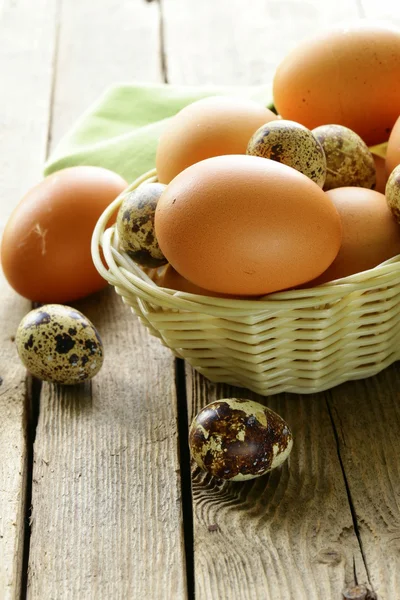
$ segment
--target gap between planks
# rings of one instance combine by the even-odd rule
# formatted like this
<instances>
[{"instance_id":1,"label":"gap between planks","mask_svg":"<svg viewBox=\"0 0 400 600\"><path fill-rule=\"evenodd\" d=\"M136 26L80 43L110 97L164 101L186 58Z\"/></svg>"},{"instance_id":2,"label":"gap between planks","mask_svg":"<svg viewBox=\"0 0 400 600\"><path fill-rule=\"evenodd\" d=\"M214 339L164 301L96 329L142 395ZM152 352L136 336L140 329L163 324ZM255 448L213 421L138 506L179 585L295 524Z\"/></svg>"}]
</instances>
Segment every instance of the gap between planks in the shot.
<instances>
[{"instance_id":1,"label":"gap between planks","mask_svg":"<svg viewBox=\"0 0 400 600\"><path fill-rule=\"evenodd\" d=\"M110 289L100 302L107 302L103 309L98 306L99 296L78 303L78 307L103 328L106 343L115 345L115 352L108 346L108 355L116 353L116 345L127 345L126 333L133 347L137 346L140 353L138 385L133 386L131 402L136 402L135 395L145 394L144 403L149 405L147 416L145 407L138 411L137 425L141 423L149 457L152 461L150 477L135 490L134 485L141 476L145 462L136 456L131 432L123 433L131 417L125 382L128 368L120 358L122 348L118 347L119 377L114 379L110 367L103 368L93 385L77 393L76 410L72 401L72 393L44 384L41 395L41 408L35 445L33 500L34 505L29 566L29 598L40 598L54 594L79 594L81 598L93 593L118 595L118 589L123 597L186 598L190 590L190 579L182 570L185 566L185 555L180 548L180 517L184 488L177 492L181 469L173 444L179 442L173 430L173 418L177 423L178 402L174 372L174 359L154 341L149 340L137 320L127 328L128 314L122 310L120 299ZM110 25L106 14L111 8L105 0L96 5L88 0L81 3L82 9L76 13L64 2L59 51L56 59L57 71L54 78L53 101L48 140L49 147L71 125L76 116L84 110L82 98L76 99L68 89L74 86L86 67L88 76L84 83L84 95L87 99L103 81L108 85L120 79L111 61L102 66L102 72L96 73L96 55L91 53L100 39L95 35L89 39L89 50L80 38L86 29L83 19L94 12L99 25L102 18L105 31L114 29L118 19L124 26L134 9L136 16L144 13L140 0L130 3L114 2L116 15L114 25ZM116 532L108 521L112 518L99 503L103 493L97 488L92 508L88 503L88 486L93 478L104 478L104 486L110 485L110 476L118 478L111 465L96 469L97 454L108 449L102 446L118 441L119 428L126 442L119 461L126 466L122 492L112 489L107 504L116 505L125 516L117 515ZM57 549L46 546L45 533L50 527L57 527L60 531L76 537L75 547L78 565L67 576L61 576L57 565L72 546L67 541ZM76 518L94 548L98 547L107 553L114 548L107 567L102 556L92 565L79 531L64 517L71 513L72 500L77 507ZM152 79L158 79L153 58L153 30L148 30L144 15L139 32L146 45L141 51L151 64ZM93 518L103 520L103 529L110 529L111 538L106 550L96 535L96 530L87 529L91 513ZM136 497L144 512L141 525L126 503L125 488L131 490L131 503ZM95 436L95 446L88 446L89 456L87 462L81 454L85 426L88 433ZM105 398L110 397L110 386L113 379L122 400L113 407L105 405ZM60 497L64 484L81 464L82 478L65 488L65 493ZM105 412L117 419L115 433L111 434L104 422ZM132 64L128 56L119 61L119 68L128 78ZM66 54L72 24L76 42L72 56ZM65 432L70 430L78 447L71 449ZM143 362L149 354L147 348L151 349L152 357L158 359L145 368ZM58 444L64 446L71 463L65 464ZM157 11L159 39L163 28L159 6ZM137 58L135 63L138 71L145 69L146 63ZM155 412L159 412L160 433L154 427ZM47 468L46 452L52 455L53 469ZM161 79L165 79L160 52L158 62ZM48 510L43 495L46 490L51 499ZM136 544L148 550L135 556ZM117 574L118 555L123 564L121 573ZM128 567L126 561L127 552L134 553ZM61 516L57 514L56 502L63 502L60 506ZM102 73L108 70L109 81L105 81ZM119 327L121 335L113 334L111 330ZM125 413L125 420L118 421L119 413ZM116 47L123 47L123 42L115 40ZM172 399L176 407L171 411L169 404ZM57 429L61 427L64 431L54 431L51 421ZM135 39L134 31L128 32ZM70 497L77 494L77 501ZM52 576L60 578L56 583ZM83 61L81 51L86 53Z\"/></svg>"}]
</instances>

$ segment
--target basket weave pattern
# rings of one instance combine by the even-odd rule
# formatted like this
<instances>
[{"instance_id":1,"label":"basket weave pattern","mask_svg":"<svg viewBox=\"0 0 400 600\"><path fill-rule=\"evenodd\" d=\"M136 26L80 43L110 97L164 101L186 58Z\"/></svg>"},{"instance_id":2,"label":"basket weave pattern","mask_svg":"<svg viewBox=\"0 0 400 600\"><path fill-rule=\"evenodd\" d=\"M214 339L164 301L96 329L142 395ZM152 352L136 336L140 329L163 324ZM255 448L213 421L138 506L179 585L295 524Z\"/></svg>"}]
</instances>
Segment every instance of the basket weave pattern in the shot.
<instances>
[{"instance_id":1,"label":"basket weave pattern","mask_svg":"<svg viewBox=\"0 0 400 600\"><path fill-rule=\"evenodd\" d=\"M98 221L92 240L92 256L98 270L136 314L153 335L210 380L244 387L266 396L281 392L310 393L325 390L345 381L367 377L377 373L400 358L400 255L371 270L314 288L288 291L271 294L260 300L241 300L207 297L158 287L152 279L154 271L144 271L119 249L118 235L115 226L105 229L110 217L119 207L125 194L147 182L156 181L156 171L151 171L138 179L109 206ZM100 247L103 252L104 264L100 254Z\"/></svg>"}]
</instances>

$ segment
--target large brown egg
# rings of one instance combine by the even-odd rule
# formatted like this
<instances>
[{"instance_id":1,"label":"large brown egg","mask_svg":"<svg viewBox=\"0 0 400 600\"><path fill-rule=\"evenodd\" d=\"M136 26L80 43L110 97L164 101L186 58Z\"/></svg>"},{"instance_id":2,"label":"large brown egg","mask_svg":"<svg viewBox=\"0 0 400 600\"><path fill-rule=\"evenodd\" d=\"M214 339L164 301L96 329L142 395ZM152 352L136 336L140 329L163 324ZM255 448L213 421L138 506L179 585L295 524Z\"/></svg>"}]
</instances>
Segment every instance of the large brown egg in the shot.
<instances>
[{"instance_id":1,"label":"large brown egg","mask_svg":"<svg viewBox=\"0 0 400 600\"><path fill-rule=\"evenodd\" d=\"M225 294L220 294L200 287L183 277L168 263L159 275L155 277L155 282L160 287L193 294L215 297L233 297Z\"/></svg>"},{"instance_id":2,"label":"large brown egg","mask_svg":"<svg viewBox=\"0 0 400 600\"><path fill-rule=\"evenodd\" d=\"M276 115L266 107L249 99L225 96L214 96L199 100L182 109L179 113L172 118L160 138L157 149L156 158L156 165L159 182L168 183L179 173L189 166L204 159L220 155L237 154L245 154L248 142L253 133L263 124L276 119Z\"/></svg>"},{"instance_id":3,"label":"large brown egg","mask_svg":"<svg viewBox=\"0 0 400 600\"><path fill-rule=\"evenodd\" d=\"M343 229L343 237L341 247L336 258L328 269L309 285L316 285L364 271L372 268L400 253L400 229L388 206L384 195L376 191L363 188L349 187L344 187L331 190L326 193L336 207L340 215Z\"/></svg>"},{"instance_id":4,"label":"large brown egg","mask_svg":"<svg viewBox=\"0 0 400 600\"><path fill-rule=\"evenodd\" d=\"M5 227L1 248L1 262L4 273L10 285L21 295L33 301L44 303L65 303L88 295L104 287L107 283L99 274L93 264L90 247L93 230L99 217L105 209L128 185L118 174L102 168L87 166L79 166L65 169L49 176L29 191L16 207Z\"/></svg>"},{"instance_id":5,"label":"large brown egg","mask_svg":"<svg viewBox=\"0 0 400 600\"><path fill-rule=\"evenodd\" d=\"M180 174L170 183L158 202L155 217L156 234L161 250L173 267L186 279L205 289L233 295L261 295L291 287L314 278L323 272L335 258L341 243L341 225L339 215L327 195L310 179L292 168L272 160L251 156L219 156L193 165Z\"/></svg>"},{"instance_id":6,"label":"large brown egg","mask_svg":"<svg viewBox=\"0 0 400 600\"><path fill-rule=\"evenodd\" d=\"M388 177L392 172L396 166L400 164L400 115L394 126L389 139L386 154L386 173ZM400 103L396 110L400 113Z\"/></svg>"},{"instance_id":7,"label":"large brown egg","mask_svg":"<svg viewBox=\"0 0 400 600\"><path fill-rule=\"evenodd\" d=\"M360 20L356 25L335 27L301 43L290 52L279 65L274 78L274 101L277 109L283 118L296 121L311 129L327 123L334 123L345 126L356 132L369 145L379 144L388 139L391 130L399 115L400 99L400 30L389 25Z\"/></svg>"}]
</instances>

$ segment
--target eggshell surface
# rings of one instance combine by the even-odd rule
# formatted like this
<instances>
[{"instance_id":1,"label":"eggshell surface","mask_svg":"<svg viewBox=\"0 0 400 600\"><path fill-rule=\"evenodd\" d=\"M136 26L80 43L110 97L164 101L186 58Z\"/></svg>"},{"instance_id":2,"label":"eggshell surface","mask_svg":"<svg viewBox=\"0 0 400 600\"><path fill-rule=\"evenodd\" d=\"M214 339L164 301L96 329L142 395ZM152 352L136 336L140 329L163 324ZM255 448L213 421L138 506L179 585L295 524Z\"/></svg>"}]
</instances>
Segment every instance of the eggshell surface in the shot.
<instances>
[{"instance_id":1,"label":"eggshell surface","mask_svg":"<svg viewBox=\"0 0 400 600\"><path fill-rule=\"evenodd\" d=\"M27 193L14 210L5 228L1 248L1 262L4 273L10 285L21 295L31 300L44 303L51 302L65 303L88 295L104 287L107 283L99 274L93 264L90 247L92 234L97 221L104 210L126 187L127 183L116 173L97 167L81 166L68 168L50 175Z\"/></svg>"},{"instance_id":2,"label":"eggshell surface","mask_svg":"<svg viewBox=\"0 0 400 600\"><path fill-rule=\"evenodd\" d=\"M312 279L323 272L333 261L339 249L341 240L341 225L339 216L331 201L313 181L292 168L268 159L251 156L221 156L205 160L188 168L171 182L159 200L155 217L155 225L158 242L166 258L183 277L203 288L217 292L238 295L260 295L287 288Z\"/></svg>"},{"instance_id":3,"label":"eggshell surface","mask_svg":"<svg viewBox=\"0 0 400 600\"><path fill-rule=\"evenodd\" d=\"M213 297L234 298L238 298L242 299L244 297L233 296L226 294L222 294L202 288L189 281L183 277L169 264L168 264L159 276L155 280L157 286L193 294L203 295Z\"/></svg>"},{"instance_id":4,"label":"eggshell surface","mask_svg":"<svg viewBox=\"0 0 400 600\"><path fill-rule=\"evenodd\" d=\"M192 455L199 466L204 470L219 478L232 481L242 481L261 476L279 466L289 457L293 444L293 440L291 432L286 422L276 413L270 409L254 401L232 398L215 401L203 408L194 418L189 431L189 443Z\"/></svg>"},{"instance_id":5,"label":"eggshell surface","mask_svg":"<svg viewBox=\"0 0 400 600\"><path fill-rule=\"evenodd\" d=\"M400 115L399 117L396 122L390 135L386 152L386 173L388 177L392 172L396 166L400 164ZM400 114L400 103L398 109L398 113Z\"/></svg>"},{"instance_id":6,"label":"eggshell surface","mask_svg":"<svg viewBox=\"0 0 400 600\"><path fill-rule=\"evenodd\" d=\"M349 186L362 187L374 189L376 184L376 173L374 159L369 149L360 137L353 131L343 126L334 124L329 124L316 128L312 132L321 144L326 157L327 173L325 183L323 187L325 191L331 189Z\"/></svg>"},{"instance_id":7,"label":"eggshell surface","mask_svg":"<svg viewBox=\"0 0 400 600\"><path fill-rule=\"evenodd\" d=\"M274 78L273 89L275 106L284 119L290 119L301 123L310 129L329 123L343 125L353 130L369 145L379 144L387 140L394 124L399 115L400 97L400 30L392 25L362 21L348 26L338 26L302 42L287 55L278 67Z\"/></svg>"},{"instance_id":8,"label":"eggshell surface","mask_svg":"<svg viewBox=\"0 0 400 600\"><path fill-rule=\"evenodd\" d=\"M136 262L146 267L157 267L167 263L158 245L154 229L154 215L158 200L165 188L165 185L158 183L145 183L125 195L117 215L117 228L119 236L120 247Z\"/></svg>"},{"instance_id":9,"label":"eggshell surface","mask_svg":"<svg viewBox=\"0 0 400 600\"><path fill-rule=\"evenodd\" d=\"M156 164L158 180L163 183L167 184L179 173L191 165L213 156L233 154L245 154L248 142L253 133L262 125L277 118L275 114L267 108L260 104L251 100L237 97L212 96L195 102L187 106L173 117L159 139L156 156Z\"/></svg>"},{"instance_id":10,"label":"eggshell surface","mask_svg":"<svg viewBox=\"0 0 400 600\"><path fill-rule=\"evenodd\" d=\"M249 142L246 154L271 159L296 169L311 179L322 188L327 175L325 154L320 142L316 139L311 131L296 122L279 119L261 126L253 135Z\"/></svg>"},{"instance_id":11,"label":"eggshell surface","mask_svg":"<svg viewBox=\"0 0 400 600\"><path fill-rule=\"evenodd\" d=\"M398 165L392 172L387 182L385 193L386 199L388 206L397 222L400 226L400 165Z\"/></svg>"},{"instance_id":12,"label":"eggshell surface","mask_svg":"<svg viewBox=\"0 0 400 600\"><path fill-rule=\"evenodd\" d=\"M331 265L313 284L318 285L329 281L361 272L372 268L400 253L400 228L387 205L385 196L377 191L353 187L344 187L331 190L326 193L336 207L340 215L343 229L343 237L341 247L337 256Z\"/></svg>"},{"instance_id":13,"label":"eggshell surface","mask_svg":"<svg viewBox=\"0 0 400 600\"><path fill-rule=\"evenodd\" d=\"M67 385L77 384L92 378L100 369L103 363L103 344L95 327L82 313L73 308L62 305L45 305L30 312L23 318L18 328L16 336L16 342L18 353L23 363L32 375L45 381Z\"/></svg>"}]
</instances>

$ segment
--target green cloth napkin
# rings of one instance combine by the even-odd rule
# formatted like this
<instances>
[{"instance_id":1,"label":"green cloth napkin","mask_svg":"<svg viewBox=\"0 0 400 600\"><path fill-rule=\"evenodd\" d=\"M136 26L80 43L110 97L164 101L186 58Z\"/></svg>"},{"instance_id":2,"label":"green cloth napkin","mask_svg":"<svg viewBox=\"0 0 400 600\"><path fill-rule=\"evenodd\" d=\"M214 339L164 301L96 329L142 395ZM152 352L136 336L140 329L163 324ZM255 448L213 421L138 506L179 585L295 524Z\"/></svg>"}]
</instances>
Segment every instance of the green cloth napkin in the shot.
<instances>
[{"instance_id":1,"label":"green cloth napkin","mask_svg":"<svg viewBox=\"0 0 400 600\"><path fill-rule=\"evenodd\" d=\"M70 166L81 165L102 166L118 173L129 182L155 166L155 155L158 139L169 118L185 106L201 98L212 95L235 95L253 99L267 106L271 106L272 98L272 85L253 87L226 87L210 86L194 87L159 84L117 84L106 91L92 107L88 109L68 134L62 139L45 166L45 175Z\"/></svg>"}]
</instances>

